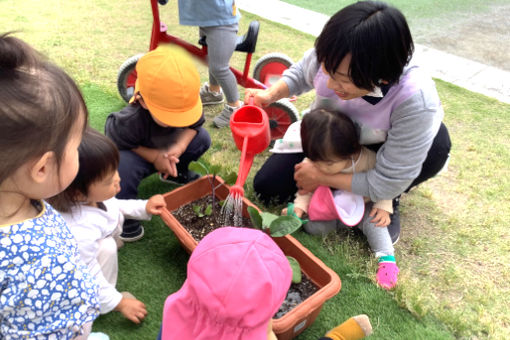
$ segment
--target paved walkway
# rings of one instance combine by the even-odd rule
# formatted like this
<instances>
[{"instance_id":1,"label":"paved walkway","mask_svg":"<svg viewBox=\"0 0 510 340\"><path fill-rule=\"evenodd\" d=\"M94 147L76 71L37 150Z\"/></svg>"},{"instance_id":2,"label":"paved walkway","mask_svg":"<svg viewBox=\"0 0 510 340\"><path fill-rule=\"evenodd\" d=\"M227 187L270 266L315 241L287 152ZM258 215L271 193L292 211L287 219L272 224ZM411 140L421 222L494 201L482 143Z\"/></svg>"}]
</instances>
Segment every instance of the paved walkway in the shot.
<instances>
[{"instance_id":1,"label":"paved walkway","mask_svg":"<svg viewBox=\"0 0 510 340\"><path fill-rule=\"evenodd\" d=\"M510 103L510 72L454 55L421 45L415 44L415 53L414 57L418 63L429 70L432 76L465 88L471 91L480 93L506 103ZM243 10L259 16L288 26L300 31L316 36L321 32L322 28L329 18L328 16L292 5L278 0L237 0L237 5Z\"/></svg>"}]
</instances>

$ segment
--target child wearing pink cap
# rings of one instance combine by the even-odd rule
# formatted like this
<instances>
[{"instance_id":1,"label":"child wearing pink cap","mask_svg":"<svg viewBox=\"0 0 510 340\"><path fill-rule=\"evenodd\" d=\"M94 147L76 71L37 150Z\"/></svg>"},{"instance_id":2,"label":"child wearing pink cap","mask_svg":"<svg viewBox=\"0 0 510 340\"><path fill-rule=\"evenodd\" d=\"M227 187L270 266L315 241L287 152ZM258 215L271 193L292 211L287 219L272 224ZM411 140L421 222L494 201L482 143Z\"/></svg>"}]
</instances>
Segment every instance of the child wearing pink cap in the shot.
<instances>
[{"instance_id":1,"label":"child wearing pink cap","mask_svg":"<svg viewBox=\"0 0 510 340\"><path fill-rule=\"evenodd\" d=\"M289 205L289 209L283 209L282 214L293 214L300 218L307 212L310 221L303 226L306 232L313 234L324 234L345 226L355 226L360 229L367 238L369 244L379 262L376 280L379 285L386 289L392 289L396 284L399 270L395 261L393 244L387 227L390 223L390 215L393 211L391 200L383 200L376 202L367 201L365 205L361 196L340 190L333 190L328 187L320 186L312 193L297 193L293 205ZM350 118L342 113L320 109L315 109L303 117L300 130L302 149L306 157L303 162L312 162L324 175L331 175L339 173L352 173L365 171L374 167L376 162L376 153L359 144L359 134L356 127Z\"/></svg>"},{"instance_id":2,"label":"child wearing pink cap","mask_svg":"<svg viewBox=\"0 0 510 340\"><path fill-rule=\"evenodd\" d=\"M271 328L271 320L284 300L291 283L292 271L285 255L268 235L258 230L246 228L224 227L211 232L199 243L189 259L187 277L181 289L167 298L164 306L161 339L198 340L254 340L277 339ZM371 326L367 316L363 315L350 319L330 332L325 339L360 339L371 333Z\"/></svg>"}]
</instances>

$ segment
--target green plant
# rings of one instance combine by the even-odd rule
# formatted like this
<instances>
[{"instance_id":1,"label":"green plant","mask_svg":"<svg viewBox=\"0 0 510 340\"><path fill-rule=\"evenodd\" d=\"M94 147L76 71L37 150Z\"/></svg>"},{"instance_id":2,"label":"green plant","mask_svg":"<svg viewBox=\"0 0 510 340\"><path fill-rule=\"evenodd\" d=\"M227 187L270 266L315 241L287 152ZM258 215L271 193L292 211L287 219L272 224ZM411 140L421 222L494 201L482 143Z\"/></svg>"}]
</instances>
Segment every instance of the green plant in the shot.
<instances>
[{"instance_id":1,"label":"green plant","mask_svg":"<svg viewBox=\"0 0 510 340\"><path fill-rule=\"evenodd\" d=\"M193 206L193 210L194 210L198 217L208 216L212 214L215 201L215 191L217 187L214 186L214 181L217 174L221 171L221 165L209 164L203 160L189 162L188 169L194 171L203 176L210 174L213 176L208 178L211 188L212 204L207 206L203 212L199 206ZM228 184L233 184L237 178L237 174L232 172L228 174L224 180Z\"/></svg>"},{"instance_id":2,"label":"green plant","mask_svg":"<svg viewBox=\"0 0 510 340\"><path fill-rule=\"evenodd\" d=\"M288 260L292 270L293 275L292 276L292 283L300 283L302 279L302 274L300 266L298 261L294 258L290 256L286 256Z\"/></svg>"},{"instance_id":3,"label":"green plant","mask_svg":"<svg viewBox=\"0 0 510 340\"><path fill-rule=\"evenodd\" d=\"M268 232L273 237L281 237L290 234L300 228L302 224L301 220L293 216L280 216L267 212L260 213L256 208L249 206L247 209L252 223L255 228ZM292 257L288 256L287 257L293 273L292 280L293 283L300 283L302 278L301 269L297 260Z\"/></svg>"},{"instance_id":4,"label":"green plant","mask_svg":"<svg viewBox=\"0 0 510 340\"><path fill-rule=\"evenodd\" d=\"M204 160L202 159L198 161L192 161L189 165L189 169L194 171L198 173L203 176L212 173L213 177L210 181L212 184L216 175L221 172L222 168L219 164L209 164ZM223 178L225 183L229 185L233 185L237 178L237 174L234 172L230 172Z\"/></svg>"},{"instance_id":5,"label":"green plant","mask_svg":"<svg viewBox=\"0 0 510 340\"><path fill-rule=\"evenodd\" d=\"M261 213L256 209L252 207L248 207L248 212L253 225L255 228L267 231L269 231L270 235L274 237L281 237L292 233L300 228L302 224L301 220L293 216L280 216L267 212L263 212Z\"/></svg>"},{"instance_id":6,"label":"green plant","mask_svg":"<svg viewBox=\"0 0 510 340\"><path fill-rule=\"evenodd\" d=\"M193 210L198 217L200 218L206 216L210 216L212 213L212 206L213 205L209 204L204 208L199 205L193 205Z\"/></svg>"}]
</instances>

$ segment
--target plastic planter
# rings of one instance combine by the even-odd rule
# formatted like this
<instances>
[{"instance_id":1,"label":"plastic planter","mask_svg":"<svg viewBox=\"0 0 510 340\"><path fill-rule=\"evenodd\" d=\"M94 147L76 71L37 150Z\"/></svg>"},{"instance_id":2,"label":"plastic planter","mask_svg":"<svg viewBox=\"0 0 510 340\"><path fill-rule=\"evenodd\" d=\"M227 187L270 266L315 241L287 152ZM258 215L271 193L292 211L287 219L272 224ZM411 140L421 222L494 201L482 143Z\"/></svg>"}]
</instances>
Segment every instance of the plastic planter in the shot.
<instances>
[{"instance_id":1,"label":"plastic planter","mask_svg":"<svg viewBox=\"0 0 510 340\"><path fill-rule=\"evenodd\" d=\"M273 320L273 329L279 340L287 340L292 339L302 332L314 322L326 300L337 294L341 288L341 281L338 275L315 256L298 241L293 237L289 235L282 237L272 238L285 254L294 257L299 262L302 271L319 289L312 295L280 318ZM187 252L191 253L198 243L170 212L212 193L212 187L208 179L213 176L205 176L195 181L164 194L167 205L166 209L161 216L166 225L171 229ZM229 187L217 175L214 180L215 195L218 200L225 200L229 193ZM247 199L243 197L243 216L248 216L246 207L255 205Z\"/></svg>"}]
</instances>

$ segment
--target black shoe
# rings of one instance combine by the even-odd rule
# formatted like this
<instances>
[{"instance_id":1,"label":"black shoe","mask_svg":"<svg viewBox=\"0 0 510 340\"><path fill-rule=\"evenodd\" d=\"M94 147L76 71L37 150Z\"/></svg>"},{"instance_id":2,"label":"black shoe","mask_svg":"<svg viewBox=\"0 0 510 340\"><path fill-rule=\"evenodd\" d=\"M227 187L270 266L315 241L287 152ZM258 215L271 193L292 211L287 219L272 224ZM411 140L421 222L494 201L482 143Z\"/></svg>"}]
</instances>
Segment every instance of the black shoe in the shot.
<instances>
[{"instance_id":1,"label":"black shoe","mask_svg":"<svg viewBox=\"0 0 510 340\"><path fill-rule=\"evenodd\" d=\"M134 242L140 240L144 235L144 229L142 225L136 220L129 219L124 222L123 227L123 231L119 237L122 241L127 242Z\"/></svg>"},{"instance_id":2,"label":"black shoe","mask_svg":"<svg viewBox=\"0 0 510 340\"><path fill-rule=\"evenodd\" d=\"M163 174L159 173L159 178L162 182L180 185L186 184L190 182L194 181L200 178L199 174L191 170L187 170L187 172L185 173L179 173L177 177L173 177L169 176L165 179L163 178Z\"/></svg>"},{"instance_id":3,"label":"black shoe","mask_svg":"<svg viewBox=\"0 0 510 340\"><path fill-rule=\"evenodd\" d=\"M391 238L392 242L394 246L399 240L401 228L400 221L400 216L398 208L399 206L399 197L398 197L393 200L393 213L390 217L391 219L390 223L387 228Z\"/></svg>"}]
</instances>

